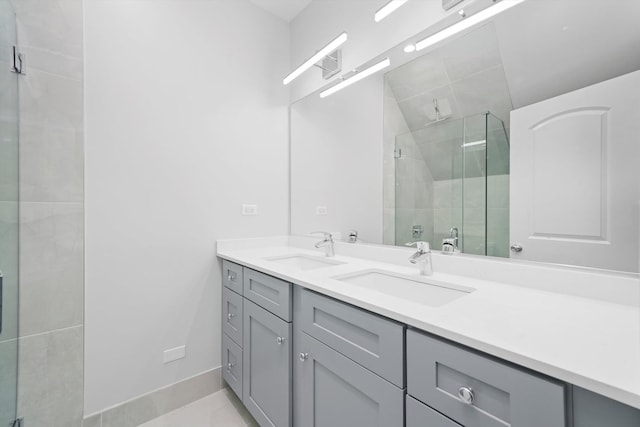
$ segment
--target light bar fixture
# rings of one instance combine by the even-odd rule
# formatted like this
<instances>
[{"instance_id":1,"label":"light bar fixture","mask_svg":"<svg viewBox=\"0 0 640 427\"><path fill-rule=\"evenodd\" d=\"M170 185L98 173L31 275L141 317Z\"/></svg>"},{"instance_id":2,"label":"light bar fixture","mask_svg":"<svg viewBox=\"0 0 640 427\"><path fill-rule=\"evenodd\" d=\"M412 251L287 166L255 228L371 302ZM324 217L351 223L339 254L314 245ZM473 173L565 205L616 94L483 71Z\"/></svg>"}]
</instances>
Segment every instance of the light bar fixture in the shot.
<instances>
[{"instance_id":1,"label":"light bar fixture","mask_svg":"<svg viewBox=\"0 0 640 427\"><path fill-rule=\"evenodd\" d=\"M366 69L361 71L333 86L327 89L320 93L320 97L324 98L332 94L337 92L342 89L367 77L389 66L390 64L390 58L385 58L385 59L377 63Z\"/></svg>"},{"instance_id":2,"label":"light bar fixture","mask_svg":"<svg viewBox=\"0 0 640 427\"><path fill-rule=\"evenodd\" d=\"M380 21L392 13L407 2L409 0L391 0L381 8L374 14L374 19L376 23Z\"/></svg>"},{"instance_id":3,"label":"light bar fixture","mask_svg":"<svg viewBox=\"0 0 640 427\"><path fill-rule=\"evenodd\" d=\"M337 37L306 61L283 79L283 84L286 85L292 81L299 76L308 69L314 66L319 61L333 52L339 47L347 41L347 33L343 32Z\"/></svg>"},{"instance_id":4,"label":"light bar fixture","mask_svg":"<svg viewBox=\"0 0 640 427\"><path fill-rule=\"evenodd\" d=\"M479 141L475 141L462 144L462 148L469 148L475 146L484 145L486 144L486 140L477 140Z\"/></svg>"},{"instance_id":5,"label":"light bar fixture","mask_svg":"<svg viewBox=\"0 0 640 427\"><path fill-rule=\"evenodd\" d=\"M437 43L471 27L492 17L525 1L526 0L503 0L498 3L466 18L462 13L463 20L456 23L416 43L416 50L421 50Z\"/></svg>"}]
</instances>

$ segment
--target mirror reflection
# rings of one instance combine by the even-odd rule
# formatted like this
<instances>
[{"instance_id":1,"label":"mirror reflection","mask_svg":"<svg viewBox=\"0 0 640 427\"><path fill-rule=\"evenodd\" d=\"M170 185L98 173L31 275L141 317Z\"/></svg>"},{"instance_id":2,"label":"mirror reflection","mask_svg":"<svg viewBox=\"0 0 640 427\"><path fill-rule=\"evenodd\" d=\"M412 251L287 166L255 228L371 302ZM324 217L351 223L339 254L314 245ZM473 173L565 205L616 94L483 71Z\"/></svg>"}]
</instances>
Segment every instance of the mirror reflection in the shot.
<instances>
[{"instance_id":1,"label":"mirror reflection","mask_svg":"<svg viewBox=\"0 0 640 427\"><path fill-rule=\"evenodd\" d=\"M638 272L640 181L634 171L640 156L637 140L640 105L638 93L640 57L628 53L640 51L640 4L624 0L624 13L605 0L579 1L528 1L475 28L412 56L386 74L375 75L329 98L321 99L315 93L291 106L292 234L304 234L320 228L345 233L354 228L364 242L400 245L416 241L428 241L434 250L541 261ZM397 58L404 45L384 54Z\"/></svg>"}]
</instances>

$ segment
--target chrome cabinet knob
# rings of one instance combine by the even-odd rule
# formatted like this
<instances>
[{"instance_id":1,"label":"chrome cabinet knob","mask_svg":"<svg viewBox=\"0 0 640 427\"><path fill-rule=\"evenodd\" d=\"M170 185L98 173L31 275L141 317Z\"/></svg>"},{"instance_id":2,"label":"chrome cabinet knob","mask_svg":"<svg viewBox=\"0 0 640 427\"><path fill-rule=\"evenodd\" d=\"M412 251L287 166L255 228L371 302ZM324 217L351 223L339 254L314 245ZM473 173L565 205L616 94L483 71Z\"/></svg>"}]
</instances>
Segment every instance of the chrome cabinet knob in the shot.
<instances>
[{"instance_id":1,"label":"chrome cabinet knob","mask_svg":"<svg viewBox=\"0 0 640 427\"><path fill-rule=\"evenodd\" d=\"M229 321L234 317L237 315L233 313L228 313L227 318Z\"/></svg>"},{"instance_id":2,"label":"chrome cabinet knob","mask_svg":"<svg viewBox=\"0 0 640 427\"><path fill-rule=\"evenodd\" d=\"M473 390L469 387L467 387L463 386L458 389L458 396L461 402L462 402L468 405L472 405L474 401L474 395Z\"/></svg>"},{"instance_id":3,"label":"chrome cabinet knob","mask_svg":"<svg viewBox=\"0 0 640 427\"><path fill-rule=\"evenodd\" d=\"M227 365L227 370L230 371L231 371L234 365L235 364L229 363Z\"/></svg>"},{"instance_id":4,"label":"chrome cabinet knob","mask_svg":"<svg viewBox=\"0 0 640 427\"><path fill-rule=\"evenodd\" d=\"M230 281L234 281L236 277L236 273L235 275L232 271L228 270L227 280L228 279Z\"/></svg>"},{"instance_id":5,"label":"chrome cabinet knob","mask_svg":"<svg viewBox=\"0 0 640 427\"><path fill-rule=\"evenodd\" d=\"M517 244L514 244L510 246L510 250L515 253L519 253L522 252L523 248L521 245Z\"/></svg>"},{"instance_id":6,"label":"chrome cabinet knob","mask_svg":"<svg viewBox=\"0 0 640 427\"><path fill-rule=\"evenodd\" d=\"M276 339L276 341L278 345L282 345L286 339L285 337L279 337L279 335Z\"/></svg>"},{"instance_id":7,"label":"chrome cabinet knob","mask_svg":"<svg viewBox=\"0 0 640 427\"><path fill-rule=\"evenodd\" d=\"M299 354L299 360L302 362L306 361L308 359L309 355L310 354L302 352L300 353Z\"/></svg>"}]
</instances>

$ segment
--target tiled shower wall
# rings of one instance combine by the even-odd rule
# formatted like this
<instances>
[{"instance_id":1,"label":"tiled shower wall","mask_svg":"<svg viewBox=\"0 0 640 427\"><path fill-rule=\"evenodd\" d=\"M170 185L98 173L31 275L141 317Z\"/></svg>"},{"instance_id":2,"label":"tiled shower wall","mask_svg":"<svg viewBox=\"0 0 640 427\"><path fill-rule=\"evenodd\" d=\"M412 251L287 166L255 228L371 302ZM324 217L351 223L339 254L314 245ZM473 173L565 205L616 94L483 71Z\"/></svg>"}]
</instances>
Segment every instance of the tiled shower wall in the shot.
<instances>
[{"instance_id":1,"label":"tiled shower wall","mask_svg":"<svg viewBox=\"0 0 640 427\"><path fill-rule=\"evenodd\" d=\"M26 57L26 75L19 78L20 144L20 304L18 398L18 415L25 418L26 426L51 427L78 427L82 425L83 399L83 311L84 307L83 232L83 37L82 0L12 0L17 14L18 45Z\"/></svg>"}]
</instances>

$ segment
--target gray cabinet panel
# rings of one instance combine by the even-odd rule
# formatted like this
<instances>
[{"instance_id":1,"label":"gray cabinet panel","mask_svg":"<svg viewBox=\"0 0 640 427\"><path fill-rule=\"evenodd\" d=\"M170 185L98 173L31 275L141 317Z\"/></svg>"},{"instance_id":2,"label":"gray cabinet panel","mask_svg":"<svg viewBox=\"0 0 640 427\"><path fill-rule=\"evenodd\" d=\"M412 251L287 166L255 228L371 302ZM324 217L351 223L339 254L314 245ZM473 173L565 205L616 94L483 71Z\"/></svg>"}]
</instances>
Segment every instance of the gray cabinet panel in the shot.
<instances>
[{"instance_id":1,"label":"gray cabinet panel","mask_svg":"<svg viewBox=\"0 0 640 427\"><path fill-rule=\"evenodd\" d=\"M243 318L242 314L243 300L242 296L239 295L226 288L223 288L222 295L222 303L223 307L222 314L222 318L223 332L239 345L242 346L242 335L243 331L242 324Z\"/></svg>"},{"instance_id":2,"label":"gray cabinet panel","mask_svg":"<svg viewBox=\"0 0 640 427\"><path fill-rule=\"evenodd\" d=\"M565 386L561 383L539 377L510 366L412 330L407 331L407 363L408 393L454 420L464 425L476 427L503 427L507 425L522 427L564 427L566 423L565 404ZM473 393L473 402L465 403L458 397L460 390Z\"/></svg>"},{"instance_id":3,"label":"gray cabinet panel","mask_svg":"<svg viewBox=\"0 0 640 427\"><path fill-rule=\"evenodd\" d=\"M344 303L320 295L307 290L302 290L302 298L301 327L303 331L360 364L402 388L404 387L404 334L405 326Z\"/></svg>"},{"instance_id":4,"label":"gray cabinet panel","mask_svg":"<svg viewBox=\"0 0 640 427\"><path fill-rule=\"evenodd\" d=\"M407 395L406 400L406 427L462 427L461 425L453 421L427 406Z\"/></svg>"},{"instance_id":5,"label":"gray cabinet panel","mask_svg":"<svg viewBox=\"0 0 640 427\"><path fill-rule=\"evenodd\" d=\"M226 260L223 260L222 265L222 282L224 286L232 290L241 295L243 294L243 267L241 266Z\"/></svg>"},{"instance_id":6,"label":"gray cabinet panel","mask_svg":"<svg viewBox=\"0 0 640 427\"><path fill-rule=\"evenodd\" d=\"M640 410L623 404L592 392L573 386L573 415L574 427L636 427L640 426Z\"/></svg>"},{"instance_id":7,"label":"gray cabinet panel","mask_svg":"<svg viewBox=\"0 0 640 427\"><path fill-rule=\"evenodd\" d=\"M287 321L291 321L292 314L291 309L291 284L281 280L250 269L244 268L244 296L274 314Z\"/></svg>"},{"instance_id":8,"label":"gray cabinet panel","mask_svg":"<svg viewBox=\"0 0 640 427\"><path fill-rule=\"evenodd\" d=\"M351 427L355 426L380 427L404 427L404 391L306 334L301 332L302 350L296 362L302 365L300 383L300 396L296 396L300 409L301 427Z\"/></svg>"},{"instance_id":9,"label":"gray cabinet panel","mask_svg":"<svg viewBox=\"0 0 640 427\"><path fill-rule=\"evenodd\" d=\"M244 304L244 310L243 383L243 402L249 411L262 427L270 426L285 427L291 426L291 404L292 400L291 389L291 381L292 363L291 345L292 325L286 322L253 303L245 299Z\"/></svg>"},{"instance_id":10,"label":"gray cabinet panel","mask_svg":"<svg viewBox=\"0 0 640 427\"><path fill-rule=\"evenodd\" d=\"M235 393L238 397L242 399L243 393L243 371L242 366L243 360L242 349L226 335L223 333L222 342L222 374L224 379Z\"/></svg>"}]
</instances>

